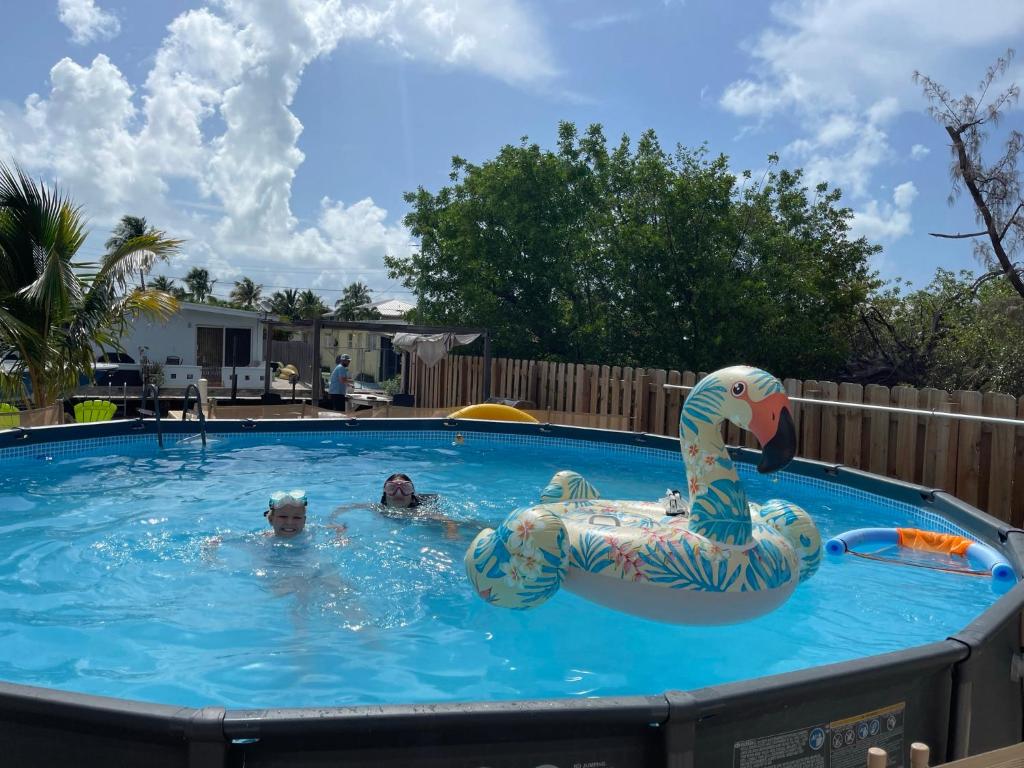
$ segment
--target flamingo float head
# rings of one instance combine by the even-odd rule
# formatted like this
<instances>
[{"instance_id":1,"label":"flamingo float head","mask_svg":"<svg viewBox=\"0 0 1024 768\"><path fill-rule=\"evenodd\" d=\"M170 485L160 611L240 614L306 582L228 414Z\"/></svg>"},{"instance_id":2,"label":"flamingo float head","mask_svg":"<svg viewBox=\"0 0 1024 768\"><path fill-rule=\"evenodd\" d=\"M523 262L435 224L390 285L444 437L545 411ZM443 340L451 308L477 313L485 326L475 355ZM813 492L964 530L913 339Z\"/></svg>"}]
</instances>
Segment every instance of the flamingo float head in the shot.
<instances>
[{"instance_id":1,"label":"flamingo float head","mask_svg":"<svg viewBox=\"0 0 1024 768\"><path fill-rule=\"evenodd\" d=\"M707 378L715 378L714 384L709 383L706 389L719 393L718 415L739 427L751 431L762 447L762 458L758 465L758 472L769 473L785 467L796 454L796 432L792 414L792 407L780 380L763 370L746 366L733 366L718 371ZM697 394L704 384L703 379L693 393Z\"/></svg>"}]
</instances>

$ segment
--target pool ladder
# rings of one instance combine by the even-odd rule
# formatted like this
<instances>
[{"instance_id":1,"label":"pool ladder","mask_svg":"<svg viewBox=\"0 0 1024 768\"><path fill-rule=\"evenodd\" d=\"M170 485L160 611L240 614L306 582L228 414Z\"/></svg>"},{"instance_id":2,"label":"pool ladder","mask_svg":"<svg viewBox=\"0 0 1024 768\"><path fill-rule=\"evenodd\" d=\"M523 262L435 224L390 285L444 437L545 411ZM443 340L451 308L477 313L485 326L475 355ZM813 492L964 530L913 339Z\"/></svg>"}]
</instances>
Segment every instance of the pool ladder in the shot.
<instances>
[{"instance_id":1,"label":"pool ladder","mask_svg":"<svg viewBox=\"0 0 1024 768\"><path fill-rule=\"evenodd\" d=\"M161 417L159 405L159 387L152 383L148 383L143 389L140 406L138 412L138 421L141 429L143 422L143 418L147 416L151 416L155 417L158 443L159 447L163 448L161 421ZM153 410L146 409L147 402L151 395L153 402Z\"/></svg>"},{"instance_id":2,"label":"pool ladder","mask_svg":"<svg viewBox=\"0 0 1024 768\"><path fill-rule=\"evenodd\" d=\"M197 413L200 424L200 432L202 440L202 444L205 448L207 442L206 419L199 389L195 384L189 384L186 388L184 397L182 419L183 423L188 420L190 398L194 395Z\"/></svg>"}]
</instances>

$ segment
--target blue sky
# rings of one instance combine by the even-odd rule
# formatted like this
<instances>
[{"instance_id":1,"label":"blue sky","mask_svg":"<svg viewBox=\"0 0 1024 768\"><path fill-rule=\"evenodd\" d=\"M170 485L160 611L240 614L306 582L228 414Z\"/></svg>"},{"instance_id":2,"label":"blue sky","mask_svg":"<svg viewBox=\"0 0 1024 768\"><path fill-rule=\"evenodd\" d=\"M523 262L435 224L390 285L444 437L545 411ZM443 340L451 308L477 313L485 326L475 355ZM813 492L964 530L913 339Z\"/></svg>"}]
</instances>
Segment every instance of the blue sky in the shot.
<instances>
[{"instance_id":1,"label":"blue sky","mask_svg":"<svg viewBox=\"0 0 1024 768\"><path fill-rule=\"evenodd\" d=\"M223 296L243 273L268 286L314 287L331 301L350 280L363 279L382 297L410 297L385 277L382 255L409 251L402 193L421 185L433 190L445 183L453 153L481 162L522 136L552 147L558 121L600 122L611 140L653 128L665 146L707 144L712 152L728 154L733 169L762 169L769 152L844 190L845 203L856 211L855 229L886 248L875 264L885 278L903 277L923 286L938 267L976 268L969 242L931 239L926 232L973 229L973 213L964 202L949 208L948 152L941 127L931 121L910 72L918 68L961 92L972 89L986 66L1024 33L1024 2L979 0L968 15L952 0L751 3L666 0L367 0L359 3L336 0L134 0L6 0L6 43L0 50L0 157L60 183L85 208L95 231L84 252L98 254L112 224L125 212L145 216L155 225L189 241L181 258L155 271L178 277L195 265L208 266L219 279L216 292ZM1021 111L1013 110L1004 126L1022 127ZM1024 81L1017 61L1005 81Z\"/></svg>"}]
</instances>

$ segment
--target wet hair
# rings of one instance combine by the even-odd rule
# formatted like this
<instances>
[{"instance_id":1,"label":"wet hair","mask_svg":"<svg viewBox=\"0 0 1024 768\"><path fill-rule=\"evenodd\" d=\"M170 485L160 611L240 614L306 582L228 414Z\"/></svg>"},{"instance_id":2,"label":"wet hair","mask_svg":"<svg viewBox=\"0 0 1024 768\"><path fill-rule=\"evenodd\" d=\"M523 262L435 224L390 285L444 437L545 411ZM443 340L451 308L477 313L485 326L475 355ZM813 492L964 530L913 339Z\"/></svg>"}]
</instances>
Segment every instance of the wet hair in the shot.
<instances>
[{"instance_id":1,"label":"wet hair","mask_svg":"<svg viewBox=\"0 0 1024 768\"><path fill-rule=\"evenodd\" d=\"M403 473L394 473L385 480L385 484L390 481L405 480L403 481L413 482L409 476ZM421 498L414 492L412 495L409 507L415 507L421 505ZM387 506L387 495L383 490L380 503Z\"/></svg>"}]
</instances>

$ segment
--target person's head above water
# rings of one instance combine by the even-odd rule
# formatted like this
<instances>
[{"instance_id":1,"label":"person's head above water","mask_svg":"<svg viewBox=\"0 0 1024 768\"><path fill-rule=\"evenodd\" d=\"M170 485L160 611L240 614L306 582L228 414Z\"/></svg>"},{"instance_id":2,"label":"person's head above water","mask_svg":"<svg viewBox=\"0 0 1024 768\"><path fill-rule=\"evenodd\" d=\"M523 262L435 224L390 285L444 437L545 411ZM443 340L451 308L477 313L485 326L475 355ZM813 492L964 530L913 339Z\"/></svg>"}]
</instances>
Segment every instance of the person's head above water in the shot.
<instances>
[{"instance_id":1,"label":"person's head above water","mask_svg":"<svg viewBox=\"0 0 1024 768\"><path fill-rule=\"evenodd\" d=\"M293 490L288 492L278 491L271 495L268 510L264 513L276 536L293 537L302 532L305 526L308 501L304 490Z\"/></svg>"},{"instance_id":2,"label":"person's head above water","mask_svg":"<svg viewBox=\"0 0 1024 768\"><path fill-rule=\"evenodd\" d=\"M415 492L415 487L410 477L403 473L395 473L385 480L380 504L391 507L414 507L420 505L420 499Z\"/></svg>"}]
</instances>

